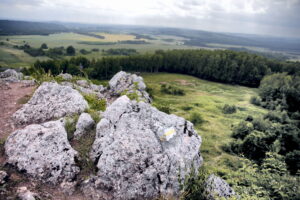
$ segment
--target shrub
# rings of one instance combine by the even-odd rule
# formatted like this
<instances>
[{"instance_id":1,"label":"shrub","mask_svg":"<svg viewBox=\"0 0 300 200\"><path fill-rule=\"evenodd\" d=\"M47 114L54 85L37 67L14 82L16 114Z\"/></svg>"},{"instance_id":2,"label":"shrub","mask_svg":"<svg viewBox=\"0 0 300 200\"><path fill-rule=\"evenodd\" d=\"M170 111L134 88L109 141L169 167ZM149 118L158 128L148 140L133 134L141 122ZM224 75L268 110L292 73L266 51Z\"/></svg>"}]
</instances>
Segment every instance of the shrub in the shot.
<instances>
[{"instance_id":1,"label":"shrub","mask_svg":"<svg viewBox=\"0 0 300 200\"><path fill-rule=\"evenodd\" d=\"M163 84L162 83L160 91L165 94L176 95L181 96L185 95L185 91L184 90L174 86Z\"/></svg>"},{"instance_id":2,"label":"shrub","mask_svg":"<svg viewBox=\"0 0 300 200\"><path fill-rule=\"evenodd\" d=\"M74 47L72 46L68 46L66 50L67 55L75 55L76 51Z\"/></svg>"},{"instance_id":3,"label":"shrub","mask_svg":"<svg viewBox=\"0 0 300 200\"><path fill-rule=\"evenodd\" d=\"M256 130L264 132L265 131L271 127L273 125L270 122L261 118L255 118L254 120L253 118L252 125L253 123L253 128Z\"/></svg>"},{"instance_id":4,"label":"shrub","mask_svg":"<svg viewBox=\"0 0 300 200\"><path fill-rule=\"evenodd\" d=\"M79 116L78 115L74 115L76 116L66 118L65 124L65 128L67 133L67 136L69 141L73 139L74 135L74 133L76 130L76 124L78 120Z\"/></svg>"},{"instance_id":5,"label":"shrub","mask_svg":"<svg viewBox=\"0 0 300 200\"><path fill-rule=\"evenodd\" d=\"M254 130L252 124L248 122L243 121L241 122L236 126L234 128L232 133L232 137L236 138L236 139L240 138L238 139L243 139Z\"/></svg>"},{"instance_id":6,"label":"shrub","mask_svg":"<svg viewBox=\"0 0 300 200\"><path fill-rule=\"evenodd\" d=\"M287 172L287 168L286 164L284 160L284 156L278 154L273 152L268 152L266 153L266 157L263 161L261 167L263 172L273 173L281 175L283 175Z\"/></svg>"},{"instance_id":7,"label":"shrub","mask_svg":"<svg viewBox=\"0 0 300 200\"><path fill-rule=\"evenodd\" d=\"M189 121L190 120L195 126L203 124L205 121L201 115L200 113L194 112L191 114Z\"/></svg>"},{"instance_id":8,"label":"shrub","mask_svg":"<svg viewBox=\"0 0 300 200\"><path fill-rule=\"evenodd\" d=\"M289 170L290 170L291 174L297 174L295 173L299 172L300 168L300 150L296 150L291 152L286 155L285 161L287 165Z\"/></svg>"},{"instance_id":9,"label":"shrub","mask_svg":"<svg viewBox=\"0 0 300 200\"><path fill-rule=\"evenodd\" d=\"M41 49L48 49L48 47L46 43L43 43L40 48Z\"/></svg>"},{"instance_id":10,"label":"shrub","mask_svg":"<svg viewBox=\"0 0 300 200\"><path fill-rule=\"evenodd\" d=\"M96 95L92 94L85 94L87 95L83 95L86 101L88 102L90 109L101 111L104 111L106 108L106 100L104 99L98 99L98 97Z\"/></svg>"},{"instance_id":11,"label":"shrub","mask_svg":"<svg viewBox=\"0 0 300 200\"><path fill-rule=\"evenodd\" d=\"M193 107L191 106L182 106L181 109L185 111L189 111L193 109Z\"/></svg>"},{"instance_id":12,"label":"shrub","mask_svg":"<svg viewBox=\"0 0 300 200\"><path fill-rule=\"evenodd\" d=\"M231 105L225 104L222 109L222 112L225 114L232 114L236 112L236 110L237 110L235 105Z\"/></svg>"},{"instance_id":13,"label":"shrub","mask_svg":"<svg viewBox=\"0 0 300 200\"><path fill-rule=\"evenodd\" d=\"M261 105L261 98L257 96L252 96L250 99L250 103L254 105L259 106Z\"/></svg>"},{"instance_id":14,"label":"shrub","mask_svg":"<svg viewBox=\"0 0 300 200\"><path fill-rule=\"evenodd\" d=\"M157 109L168 114L170 114L171 113L171 109L169 105L163 104L153 104Z\"/></svg>"}]
</instances>

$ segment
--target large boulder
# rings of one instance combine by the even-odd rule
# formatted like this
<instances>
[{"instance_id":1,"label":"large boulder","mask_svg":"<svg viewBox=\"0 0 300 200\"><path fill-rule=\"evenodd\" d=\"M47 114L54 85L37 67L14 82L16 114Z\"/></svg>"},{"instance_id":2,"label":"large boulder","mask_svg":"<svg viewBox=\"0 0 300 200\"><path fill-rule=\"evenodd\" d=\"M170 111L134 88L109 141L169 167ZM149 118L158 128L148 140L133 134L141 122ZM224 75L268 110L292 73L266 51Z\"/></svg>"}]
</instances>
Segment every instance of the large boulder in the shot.
<instances>
[{"instance_id":1,"label":"large boulder","mask_svg":"<svg viewBox=\"0 0 300 200\"><path fill-rule=\"evenodd\" d=\"M24 124L39 123L44 122L48 120L57 119L69 115L82 112L88 108L88 104L81 94L77 91L68 86L63 86L58 84L54 82L44 82L35 92L29 102L27 103L12 116L16 124Z\"/></svg>"},{"instance_id":2,"label":"large boulder","mask_svg":"<svg viewBox=\"0 0 300 200\"><path fill-rule=\"evenodd\" d=\"M79 118L76 124L76 131L74 133L74 138L77 139L78 139L88 132L95 124L95 122L92 118L88 113L82 113Z\"/></svg>"},{"instance_id":3,"label":"large boulder","mask_svg":"<svg viewBox=\"0 0 300 200\"><path fill-rule=\"evenodd\" d=\"M219 177L214 175L215 174L211 174L206 181L205 186L205 191L207 195L207 199L210 200L214 200L222 198L226 198L226 199L235 195L235 194L234 190L230 187L226 181Z\"/></svg>"},{"instance_id":4,"label":"large boulder","mask_svg":"<svg viewBox=\"0 0 300 200\"><path fill-rule=\"evenodd\" d=\"M116 96L120 95L124 93L128 94L135 93L138 95L139 99L149 103L152 101L149 95L146 91L146 86L144 82L142 77L135 74L125 73L127 72L121 71L116 74L113 77L109 82L110 94Z\"/></svg>"},{"instance_id":5,"label":"large boulder","mask_svg":"<svg viewBox=\"0 0 300 200\"><path fill-rule=\"evenodd\" d=\"M79 168L75 164L75 158L78 154L71 146L68 141L66 132L64 127L60 121L51 121L39 125L35 124L27 126L23 129L13 132L8 138L5 144L5 150L7 157L7 162L15 167L19 170L28 174L31 176L44 182L55 184L64 181L72 181L79 172Z\"/></svg>"},{"instance_id":6,"label":"large boulder","mask_svg":"<svg viewBox=\"0 0 300 200\"><path fill-rule=\"evenodd\" d=\"M18 72L12 69L8 69L3 72L0 72L0 79L1 79L8 82L17 82L21 80L22 80L23 76L24 75L20 72Z\"/></svg>"},{"instance_id":7,"label":"large boulder","mask_svg":"<svg viewBox=\"0 0 300 200\"><path fill-rule=\"evenodd\" d=\"M193 124L180 117L173 115L169 115L159 111L148 103L132 101L126 96L122 96L112 103L102 115L103 117L97 126L96 137L90 155L92 160L96 163L98 171L96 176L91 177L83 183L82 189L87 198L96 199L153 199L159 197L159 195L166 195L176 196L180 194L179 176L182 180L191 172L191 169L198 169L202 163L202 158L200 155L199 150L201 143L201 138L193 128Z\"/></svg>"}]
</instances>

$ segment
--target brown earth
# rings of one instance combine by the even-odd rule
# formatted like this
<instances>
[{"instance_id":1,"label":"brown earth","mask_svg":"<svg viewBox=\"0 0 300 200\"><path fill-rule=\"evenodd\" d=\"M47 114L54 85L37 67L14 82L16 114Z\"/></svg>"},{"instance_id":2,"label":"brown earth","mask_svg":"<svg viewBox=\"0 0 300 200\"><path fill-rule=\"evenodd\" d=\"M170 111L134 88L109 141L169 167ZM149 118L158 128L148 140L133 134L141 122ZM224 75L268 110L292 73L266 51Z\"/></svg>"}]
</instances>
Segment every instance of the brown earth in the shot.
<instances>
[{"instance_id":1,"label":"brown earth","mask_svg":"<svg viewBox=\"0 0 300 200\"><path fill-rule=\"evenodd\" d=\"M9 83L0 82L0 138L3 144L0 147L0 168L6 171L9 175L9 179L6 188L2 188L0 192L0 199L16 199L16 192L17 188L23 186L27 187L30 191L38 194L42 199L61 200L81 200L85 199L78 189L76 191L73 195L69 196L64 195L59 186L60 185L54 186L43 184L38 181L33 180L29 177L13 168L13 167L5 164L5 158L3 142L7 137L10 134L18 128L22 128L14 125L11 118L14 113L15 112L22 107L22 105L28 101L32 95L36 88L35 86L28 87L24 87L22 83Z\"/></svg>"}]
</instances>

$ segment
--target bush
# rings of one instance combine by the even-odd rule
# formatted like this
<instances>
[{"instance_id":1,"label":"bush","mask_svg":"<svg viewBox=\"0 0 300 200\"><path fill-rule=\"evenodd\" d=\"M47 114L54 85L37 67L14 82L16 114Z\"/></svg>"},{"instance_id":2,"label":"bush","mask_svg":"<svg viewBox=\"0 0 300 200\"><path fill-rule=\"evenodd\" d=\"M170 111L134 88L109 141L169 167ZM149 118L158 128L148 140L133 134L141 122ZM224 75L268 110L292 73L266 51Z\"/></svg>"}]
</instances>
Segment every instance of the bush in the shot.
<instances>
[{"instance_id":1,"label":"bush","mask_svg":"<svg viewBox=\"0 0 300 200\"><path fill-rule=\"evenodd\" d=\"M168 114L170 114L171 113L171 109L169 105L163 104L153 104L157 109Z\"/></svg>"},{"instance_id":2,"label":"bush","mask_svg":"<svg viewBox=\"0 0 300 200\"><path fill-rule=\"evenodd\" d=\"M74 47L72 46L68 46L66 50L67 55L75 55L76 51Z\"/></svg>"},{"instance_id":3,"label":"bush","mask_svg":"<svg viewBox=\"0 0 300 200\"><path fill-rule=\"evenodd\" d=\"M41 49L48 49L48 47L46 43L43 43L40 48Z\"/></svg>"},{"instance_id":4,"label":"bush","mask_svg":"<svg viewBox=\"0 0 300 200\"><path fill-rule=\"evenodd\" d=\"M182 106L181 109L185 111L189 111L193 109L193 107L191 106Z\"/></svg>"},{"instance_id":5,"label":"bush","mask_svg":"<svg viewBox=\"0 0 300 200\"><path fill-rule=\"evenodd\" d=\"M235 105L231 105L225 104L222 109L222 112L225 114L232 114L236 112L237 110L236 106Z\"/></svg>"},{"instance_id":6,"label":"bush","mask_svg":"<svg viewBox=\"0 0 300 200\"><path fill-rule=\"evenodd\" d=\"M243 139L248 135L254 130L252 124L248 122L243 121L241 122L235 127L234 128L232 133L232 137L236 138L237 139Z\"/></svg>"},{"instance_id":7,"label":"bush","mask_svg":"<svg viewBox=\"0 0 300 200\"><path fill-rule=\"evenodd\" d=\"M200 113L195 112L194 111L191 115L189 120L196 126L198 125L202 125L205 121L201 115Z\"/></svg>"},{"instance_id":8,"label":"bush","mask_svg":"<svg viewBox=\"0 0 300 200\"><path fill-rule=\"evenodd\" d=\"M165 94L176 95L181 96L185 95L185 93L183 89L178 88L174 86L164 84L160 86L162 87L161 88L160 91Z\"/></svg>"},{"instance_id":9,"label":"bush","mask_svg":"<svg viewBox=\"0 0 300 200\"><path fill-rule=\"evenodd\" d=\"M296 150L291 152L286 155L285 161L287 165L289 170L290 170L291 174L297 174L295 173L299 172L300 168L300 150Z\"/></svg>"},{"instance_id":10,"label":"bush","mask_svg":"<svg viewBox=\"0 0 300 200\"><path fill-rule=\"evenodd\" d=\"M106 108L106 100L104 99L97 99L99 98L95 95L93 94L89 94L87 95L83 95L85 99L88 103L90 108L91 109L99 111L104 111Z\"/></svg>"},{"instance_id":11,"label":"bush","mask_svg":"<svg viewBox=\"0 0 300 200\"><path fill-rule=\"evenodd\" d=\"M250 99L250 103L254 105L259 106L261 105L261 98L256 96L252 96Z\"/></svg>"}]
</instances>

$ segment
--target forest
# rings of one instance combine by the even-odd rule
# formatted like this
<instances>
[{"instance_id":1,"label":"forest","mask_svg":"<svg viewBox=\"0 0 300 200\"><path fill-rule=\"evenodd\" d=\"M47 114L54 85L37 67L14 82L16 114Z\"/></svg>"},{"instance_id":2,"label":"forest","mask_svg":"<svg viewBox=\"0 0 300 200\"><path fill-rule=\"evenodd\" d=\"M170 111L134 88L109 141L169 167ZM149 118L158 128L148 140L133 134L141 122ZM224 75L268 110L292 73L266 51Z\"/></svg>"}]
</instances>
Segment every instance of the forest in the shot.
<instances>
[{"instance_id":1,"label":"forest","mask_svg":"<svg viewBox=\"0 0 300 200\"><path fill-rule=\"evenodd\" d=\"M83 57L75 57L68 59L41 61L36 61L32 69L24 69L30 71L43 70L47 73L50 72L54 75L61 73L69 73L74 75L87 74L90 78L97 79L109 79L116 73L121 70L135 72L163 72L178 73L190 75L203 79L225 83L243 85L253 87L258 87L264 76L270 74L280 72L285 72L290 75L300 75L300 62L279 61L270 59L257 55L244 52L237 52L229 50L172 50L166 51L158 50L152 54L147 54L124 56L109 56L98 59L89 60Z\"/></svg>"}]
</instances>

